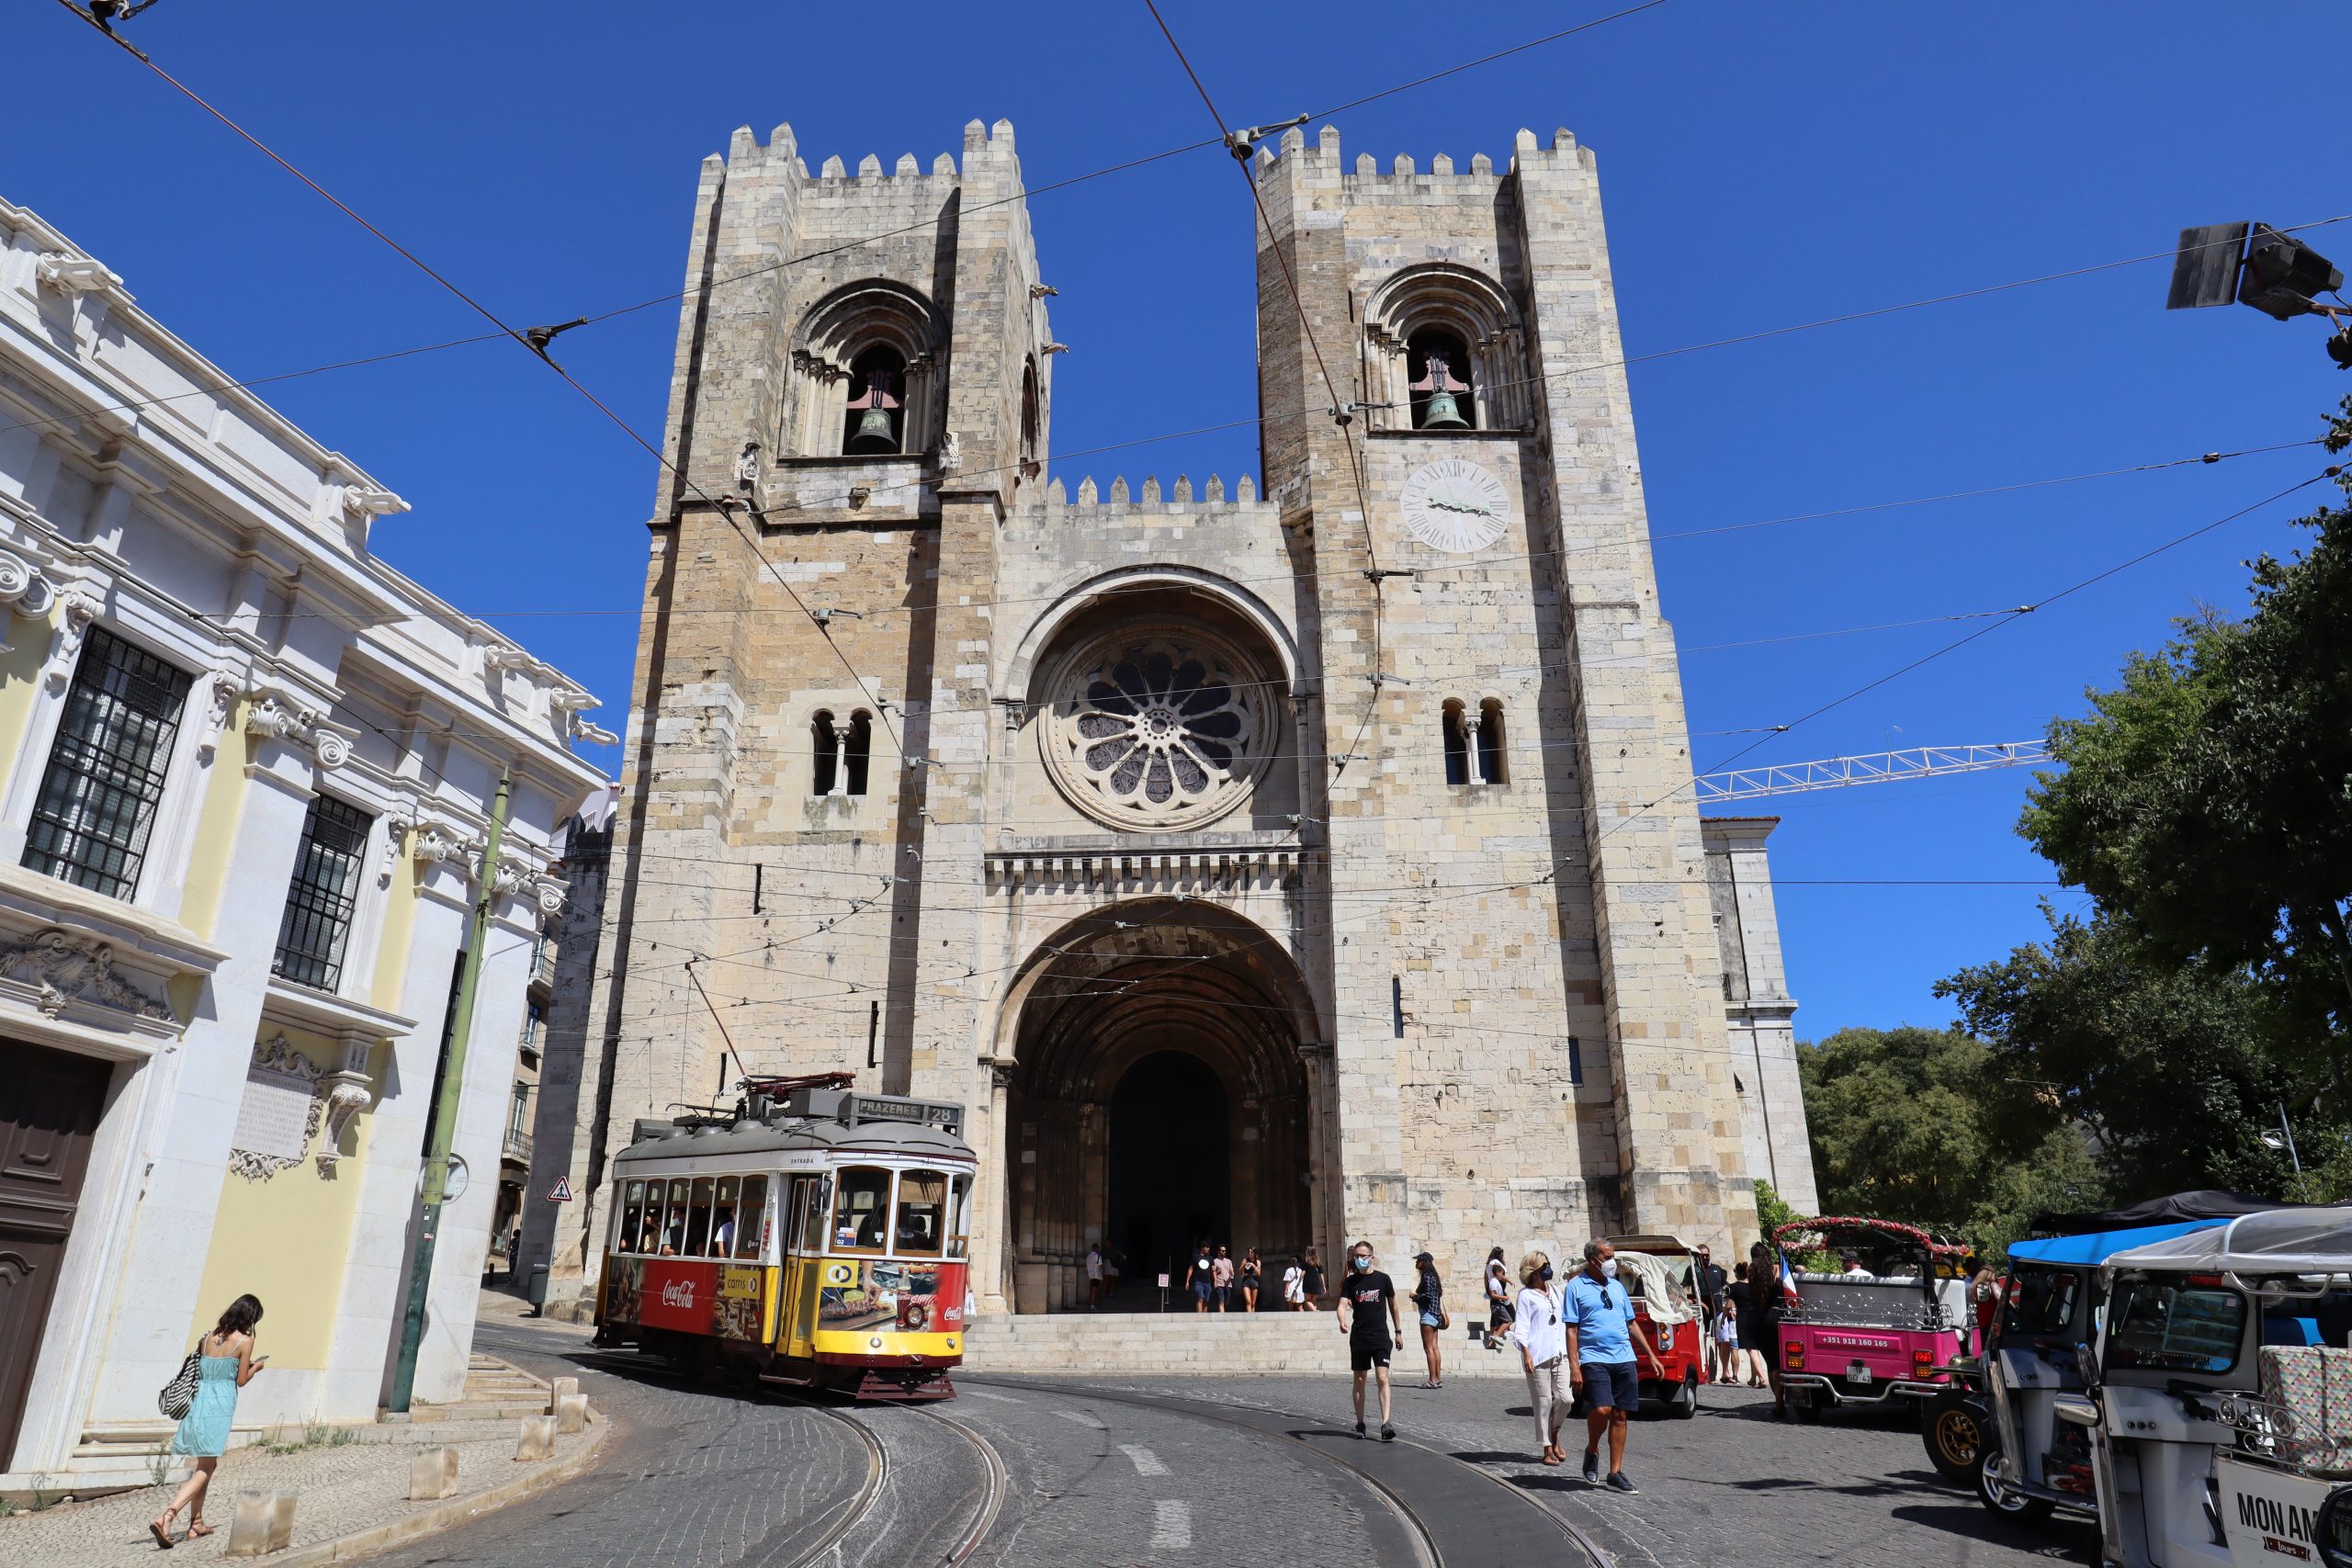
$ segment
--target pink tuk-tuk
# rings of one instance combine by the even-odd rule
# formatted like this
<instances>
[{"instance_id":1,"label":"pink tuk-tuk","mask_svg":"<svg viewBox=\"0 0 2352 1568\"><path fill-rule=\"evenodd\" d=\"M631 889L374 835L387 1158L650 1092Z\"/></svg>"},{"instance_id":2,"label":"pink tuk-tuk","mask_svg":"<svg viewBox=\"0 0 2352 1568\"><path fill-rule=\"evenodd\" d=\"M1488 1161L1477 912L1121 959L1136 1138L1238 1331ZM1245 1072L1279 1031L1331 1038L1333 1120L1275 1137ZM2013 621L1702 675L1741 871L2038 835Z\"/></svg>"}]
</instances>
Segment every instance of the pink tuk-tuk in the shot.
<instances>
[{"instance_id":1,"label":"pink tuk-tuk","mask_svg":"<svg viewBox=\"0 0 2352 1568\"><path fill-rule=\"evenodd\" d=\"M1781 1266L1785 1306L1777 1339L1787 1404L1802 1420L1816 1419L1823 1409L1930 1397L1952 1386L1952 1361L1966 1352L1966 1246L1906 1224L1855 1217L1822 1217L1783 1224L1772 1234Z\"/></svg>"}]
</instances>

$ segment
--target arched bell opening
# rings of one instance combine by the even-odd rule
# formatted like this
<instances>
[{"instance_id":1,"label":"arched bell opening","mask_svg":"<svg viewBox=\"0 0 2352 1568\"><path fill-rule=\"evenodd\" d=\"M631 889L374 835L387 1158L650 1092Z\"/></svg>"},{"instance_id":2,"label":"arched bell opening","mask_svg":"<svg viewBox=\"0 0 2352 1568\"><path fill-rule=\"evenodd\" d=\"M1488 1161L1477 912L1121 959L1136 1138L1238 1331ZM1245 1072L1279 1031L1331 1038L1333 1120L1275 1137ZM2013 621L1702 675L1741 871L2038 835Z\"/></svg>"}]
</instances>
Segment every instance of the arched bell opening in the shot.
<instances>
[{"instance_id":1,"label":"arched bell opening","mask_svg":"<svg viewBox=\"0 0 2352 1568\"><path fill-rule=\"evenodd\" d=\"M1408 343L1408 393L1411 427L1418 430L1466 430L1476 428L1476 403L1469 378L1474 374L1468 346L1457 333L1441 329L1425 329L1412 334Z\"/></svg>"},{"instance_id":2,"label":"arched bell opening","mask_svg":"<svg viewBox=\"0 0 2352 1568\"><path fill-rule=\"evenodd\" d=\"M850 387L842 451L848 456L884 456L903 451L906 363L903 355L888 345L876 345L858 354L850 366Z\"/></svg>"},{"instance_id":3,"label":"arched bell opening","mask_svg":"<svg viewBox=\"0 0 2352 1568\"><path fill-rule=\"evenodd\" d=\"M1012 1048L1004 1115L1008 1281L1017 1312L1066 1311L1087 1305L1086 1251L1098 1242L1120 1255L1125 1291L1113 1305L1155 1310L1160 1272L1179 1290L1190 1247L1203 1240L1229 1247L1235 1258L1256 1247L1274 1281L1289 1257L1313 1241L1321 1118L1329 1104L1311 1003L1295 964L1275 940L1248 921L1196 901L1153 900L1115 906L1077 921L1043 947L1007 1003Z\"/></svg>"}]
</instances>

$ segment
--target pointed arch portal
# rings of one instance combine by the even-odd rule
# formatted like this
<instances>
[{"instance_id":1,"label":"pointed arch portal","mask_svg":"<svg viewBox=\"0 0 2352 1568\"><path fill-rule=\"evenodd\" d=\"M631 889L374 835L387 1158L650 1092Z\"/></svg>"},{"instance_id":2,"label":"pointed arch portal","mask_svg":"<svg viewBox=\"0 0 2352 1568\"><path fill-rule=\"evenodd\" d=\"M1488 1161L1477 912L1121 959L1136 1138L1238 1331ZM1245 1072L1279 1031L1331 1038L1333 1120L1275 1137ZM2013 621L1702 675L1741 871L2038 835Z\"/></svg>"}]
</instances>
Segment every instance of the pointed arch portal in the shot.
<instances>
[{"instance_id":1,"label":"pointed arch portal","mask_svg":"<svg viewBox=\"0 0 2352 1568\"><path fill-rule=\"evenodd\" d=\"M1279 941L1248 920L1203 901L1147 900L1114 906L1074 921L1042 946L1007 1000L1004 1029L1012 1041L1005 1122L1011 1279L1016 1311L1066 1310L1085 1304L1084 1254L1097 1240L1123 1254L1128 1281L1171 1271L1180 1283L1188 1249L1202 1239L1261 1251L1277 1280L1283 1259L1311 1241L1318 1182L1317 1130L1326 1111L1315 1010L1295 964Z\"/></svg>"}]
</instances>

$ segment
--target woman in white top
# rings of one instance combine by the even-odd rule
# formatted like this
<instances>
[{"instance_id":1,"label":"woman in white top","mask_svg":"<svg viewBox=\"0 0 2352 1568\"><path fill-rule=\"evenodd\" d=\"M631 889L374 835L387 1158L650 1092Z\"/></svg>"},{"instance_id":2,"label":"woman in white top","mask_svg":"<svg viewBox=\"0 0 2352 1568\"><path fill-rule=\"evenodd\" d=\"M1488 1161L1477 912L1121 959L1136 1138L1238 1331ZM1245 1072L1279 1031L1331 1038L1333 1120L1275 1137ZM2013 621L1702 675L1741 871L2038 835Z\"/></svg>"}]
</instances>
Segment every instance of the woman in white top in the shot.
<instances>
[{"instance_id":1,"label":"woman in white top","mask_svg":"<svg viewBox=\"0 0 2352 1568\"><path fill-rule=\"evenodd\" d=\"M1501 1247L1491 1247L1486 1268L1484 1283L1489 1312L1489 1324L1485 1336L1485 1349L1498 1352L1501 1348L1505 1333L1513 1318L1513 1293Z\"/></svg>"},{"instance_id":2,"label":"woman in white top","mask_svg":"<svg viewBox=\"0 0 2352 1568\"><path fill-rule=\"evenodd\" d=\"M1536 1250L1524 1256L1518 1269L1521 1285L1509 1337L1521 1351L1535 1420L1542 1446L1541 1461L1547 1465L1563 1464L1566 1456L1557 1440L1569 1414L1572 1398L1571 1381L1566 1359L1566 1333L1558 1293L1553 1287L1554 1271L1548 1255Z\"/></svg>"}]
</instances>

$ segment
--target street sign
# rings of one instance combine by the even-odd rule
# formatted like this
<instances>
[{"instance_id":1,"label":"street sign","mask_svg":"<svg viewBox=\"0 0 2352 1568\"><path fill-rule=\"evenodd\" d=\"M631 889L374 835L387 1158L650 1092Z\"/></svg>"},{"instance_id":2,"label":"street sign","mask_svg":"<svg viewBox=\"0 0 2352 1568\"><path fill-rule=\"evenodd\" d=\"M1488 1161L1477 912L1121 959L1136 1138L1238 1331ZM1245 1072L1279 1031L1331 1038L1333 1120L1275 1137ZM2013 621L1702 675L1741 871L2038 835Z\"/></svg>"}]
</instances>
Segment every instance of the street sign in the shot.
<instances>
[{"instance_id":1,"label":"street sign","mask_svg":"<svg viewBox=\"0 0 2352 1568\"><path fill-rule=\"evenodd\" d=\"M567 1202L572 1201L572 1194L569 1185L568 1177L560 1175L547 1195L547 1201L553 1202Z\"/></svg>"}]
</instances>

